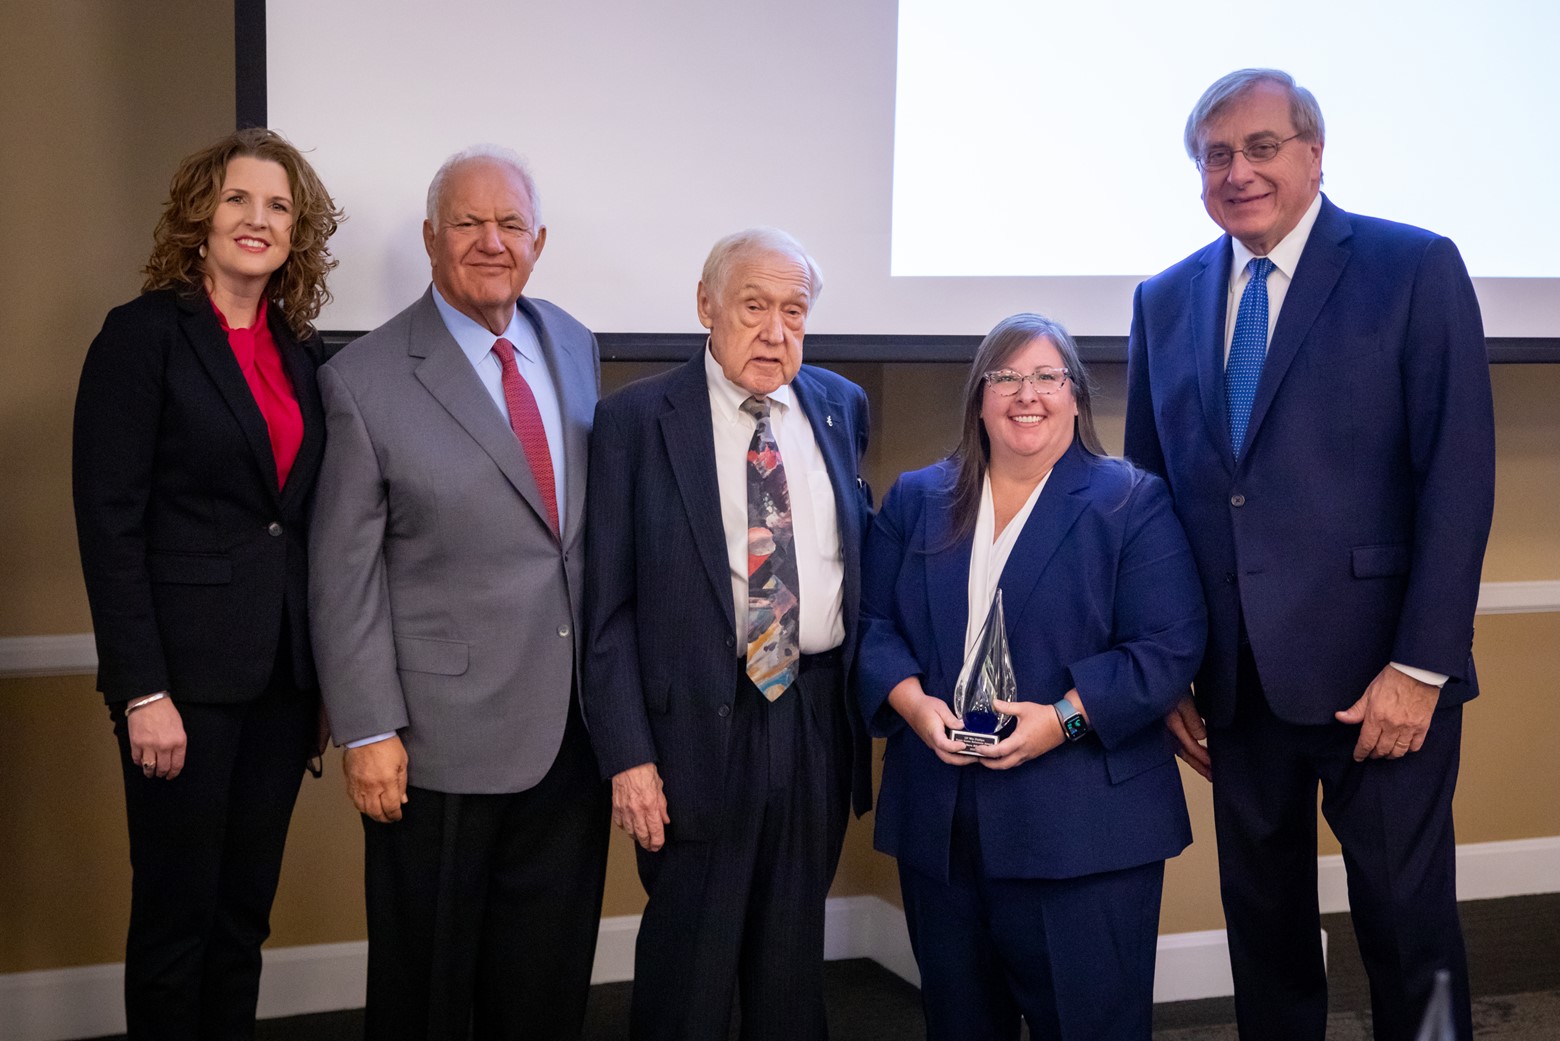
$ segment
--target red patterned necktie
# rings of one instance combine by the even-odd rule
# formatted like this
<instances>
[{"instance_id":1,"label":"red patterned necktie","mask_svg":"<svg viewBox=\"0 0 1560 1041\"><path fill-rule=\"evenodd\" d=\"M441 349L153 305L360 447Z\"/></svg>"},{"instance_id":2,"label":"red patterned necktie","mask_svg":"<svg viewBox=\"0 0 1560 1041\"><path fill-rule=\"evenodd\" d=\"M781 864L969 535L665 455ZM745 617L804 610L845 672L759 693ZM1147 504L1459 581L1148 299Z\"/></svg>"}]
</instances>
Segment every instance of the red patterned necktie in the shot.
<instances>
[{"instance_id":1,"label":"red patterned necktie","mask_svg":"<svg viewBox=\"0 0 1560 1041\"><path fill-rule=\"evenodd\" d=\"M492 348L501 363L503 391L509 413L510 424L521 445L537 484L552 531L557 535L560 531L554 470L546 433L533 392L517 368L514 346L505 338L498 338Z\"/></svg>"}]
</instances>

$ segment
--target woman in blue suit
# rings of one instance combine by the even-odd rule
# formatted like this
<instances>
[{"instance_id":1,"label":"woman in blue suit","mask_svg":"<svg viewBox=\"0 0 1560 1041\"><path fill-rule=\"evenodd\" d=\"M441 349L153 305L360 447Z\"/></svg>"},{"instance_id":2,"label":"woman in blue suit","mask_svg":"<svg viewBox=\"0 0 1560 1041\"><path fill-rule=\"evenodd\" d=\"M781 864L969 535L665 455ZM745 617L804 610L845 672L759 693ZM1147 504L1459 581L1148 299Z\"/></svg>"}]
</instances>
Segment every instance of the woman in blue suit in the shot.
<instances>
[{"instance_id":1,"label":"woman in blue suit","mask_svg":"<svg viewBox=\"0 0 1560 1041\"><path fill-rule=\"evenodd\" d=\"M1056 322L1022 313L1000 322L982 342L966 383L959 449L941 463L903 476L890 491L870 532L864 557L863 644L859 655L861 708L875 733L888 738L875 835L875 847L897 858L910 935L921 973L929 1039L1017 1039L1022 1018L1035 1038L1148 1039L1164 860L1190 844L1189 824L1164 717L1186 691L1203 651L1206 629L1203 599L1186 540L1162 482L1104 454L1093 427L1089 382L1071 338ZM994 706L1014 719L997 744L972 757L947 731L962 725L950 702L958 675L1000 588L1018 696Z\"/></svg>"}]
</instances>

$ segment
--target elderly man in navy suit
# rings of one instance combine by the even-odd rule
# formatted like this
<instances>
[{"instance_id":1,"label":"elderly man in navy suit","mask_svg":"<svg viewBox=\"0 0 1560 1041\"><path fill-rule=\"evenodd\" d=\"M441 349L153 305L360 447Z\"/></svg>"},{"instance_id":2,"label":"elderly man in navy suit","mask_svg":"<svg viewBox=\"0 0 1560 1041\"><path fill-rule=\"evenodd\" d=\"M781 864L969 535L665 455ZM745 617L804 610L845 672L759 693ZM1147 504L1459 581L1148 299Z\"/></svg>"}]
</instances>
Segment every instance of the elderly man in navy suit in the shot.
<instances>
[{"instance_id":1,"label":"elderly man in navy suit","mask_svg":"<svg viewBox=\"0 0 1560 1041\"><path fill-rule=\"evenodd\" d=\"M1452 797L1458 768L1462 705L1478 693L1471 656L1472 624L1493 503L1493 417L1487 359L1477 299L1462 260L1451 241L1418 228L1345 213L1319 193L1325 130L1315 98L1283 71L1247 68L1208 87L1187 121L1185 146L1202 173L1204 206L1226 235L1138 287L1129 352L1128 456L1166 479L1193 547L1209 608L1210 642L1190 701L1170 718L1188 757L1212 773L1221 880L1242 1038L1322 1039L1328 1005L1316 897L1316 797L1344 852L1354 926L1370 981L1377 1039L1411 1038L1439 968L1451 970L1459 1037L1471 1037L1465 955L1456 906Z\"/></svg>"},{"instance_id":2,"label":"elderly man in navy suit","mask_svg":"<svg viewBox=\"0 0 1560 1041\"><path fill-rule=\"evenodd\" d=\"M638 936L630 1035L684 1041L725 1041L735 992L740 991L741 1038L798 1041L826 1036L821 982L824 902L840 854L852 793L859 814L870 799L866 733L845 697L859 614L860 550L871 500L858 470L867 439L867 404L861 388L830 372L801 364L806 321L823 285L819 268L792 237L772 228L732 234L712 248L699 284L696 304L709 341L686 365L621 390L598 405L591 446L586 565L588 635L584 708L603 775L612 781L614 823L633 834L648 902Z\"/></svg>"}]
</instances>

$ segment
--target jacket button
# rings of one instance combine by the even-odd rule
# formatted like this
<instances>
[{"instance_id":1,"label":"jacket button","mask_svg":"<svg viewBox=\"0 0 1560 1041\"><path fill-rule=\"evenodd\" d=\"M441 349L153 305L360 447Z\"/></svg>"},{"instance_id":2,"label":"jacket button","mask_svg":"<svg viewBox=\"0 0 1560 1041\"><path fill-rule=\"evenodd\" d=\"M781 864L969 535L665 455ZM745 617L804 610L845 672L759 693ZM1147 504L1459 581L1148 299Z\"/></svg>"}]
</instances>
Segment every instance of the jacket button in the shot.
<instances>
[{"instance_id":1,"label":"jacket button","mask_svg":"<svg viewBox=\"0 0 1560 1041\"><path fill-rule=\"evenodd\" d=\"M726 704L723 704L718 707L717 712L718 716L724 718L730 715L730 706Z\"/></svg>"},{"instance_id":2,"label":"jacket button","mask_svg":"<svg viewBox=\"0 0 1560 1041\"><path fill-rule=\"evenodd\" d=\"M557 630L557 634L561 637L568 637L570 633L570 627L566 624L564 625L560 625Z\"/></svg>"},{"instance_id":3,"label":"jacket button","mask_svg":"<svg viewBox=\"0 0 1560 1041\"><path fill-rule=\"evenodd\" d=\"M1237 576L1232 570L1224 574L1223 579L1224 583L1228 585L1236 584Z\"/></svg>"},{"instance_id":4,"label":"jacket button","mask_svg":"<svg viewBox=\"0 0 1560 1041\"><path fill-rule=\"evenodd\" d=\"M281 536L284 530L282 525L278 522L273 521L268 525L267 530L268 534L274 537Z\"/></svg>"},{"instance_id":5,"label":"jacket button","mask_svg":"<svg viewBox=\"0 0 1560 1041\"><path fill-rule=\"evenodd\" d=\"M728 648L735 648L735 637L728 635L726 638L726 644Z\"/></svg>"},{"instance_id":6,"label":"jacket button","mask_svg":"<svg viewBox=\"0 0 1560 1041\"><path fill-rule=\"evenodd\" d=\"M1238 493L1231 496L1229 501L1232 506L1237 508L1243 506L1246 501L1246 497L1243 495Z\"/></svg>"}]
</instances>

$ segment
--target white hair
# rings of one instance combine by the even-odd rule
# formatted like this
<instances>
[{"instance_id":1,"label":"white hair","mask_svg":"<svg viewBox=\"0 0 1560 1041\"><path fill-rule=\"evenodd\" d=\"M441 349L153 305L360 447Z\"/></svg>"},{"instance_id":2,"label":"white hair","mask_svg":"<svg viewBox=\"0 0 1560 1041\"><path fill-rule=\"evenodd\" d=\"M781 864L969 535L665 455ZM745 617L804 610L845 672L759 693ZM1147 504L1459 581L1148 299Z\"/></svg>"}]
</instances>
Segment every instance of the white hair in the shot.
<instances>
[{"instance_id":1,"label":"white hair","mask_svg":"<svg viewBox=\"0 0 1560 1041\"><path fill-rule=\"evenodd\" d=\"M530 201L532 222L537 228L542 226L539 197L533 176L525 159L512 149L493 144L479 143L460 150L447 158L435 174L428 188L426 206L427 219L437 230L444 191L449 175L458 167L470 162L482 160L496 162L511 169L522 181Z\"/></svg>"},{"instance_id":2,"label":"white hair","mask_svg":"<svg viewBox=\"0 0 1560 1041\"><path fill-rule=\"evenodd\" d=\"M719 295L724 289L732 269L739 258L756 253L775 253L791 257L802 263L809 270L809 304L815 304L823 288L823 277L820 267L795 238L783 230L772 227L753 227L724 237L713 246L704 264L701 280L706 290L713 295Z\"/></svg>"}]
</instances>

